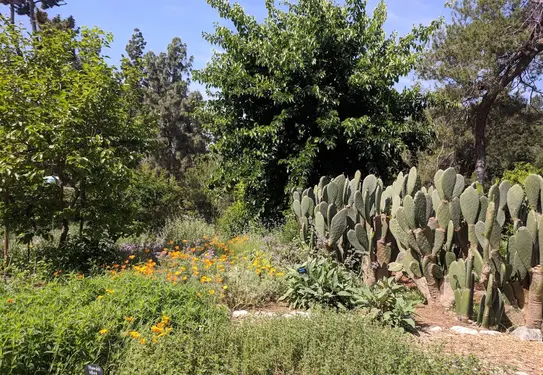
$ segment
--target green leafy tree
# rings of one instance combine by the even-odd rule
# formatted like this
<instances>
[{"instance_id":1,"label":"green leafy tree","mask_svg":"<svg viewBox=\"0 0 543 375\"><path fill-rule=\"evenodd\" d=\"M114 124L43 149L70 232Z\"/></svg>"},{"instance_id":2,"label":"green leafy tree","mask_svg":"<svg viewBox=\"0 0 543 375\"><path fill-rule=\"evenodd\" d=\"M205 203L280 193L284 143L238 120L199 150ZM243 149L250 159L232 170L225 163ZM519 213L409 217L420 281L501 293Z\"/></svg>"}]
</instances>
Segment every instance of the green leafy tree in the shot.
<instances>
[{"instance_id":1,"label":"green leafy tree","mask_svg":"<svg viewBox=\"0 0 543 375\"><path fill-rule=\"evenodd\" d=\"M218 180L232 187L241 181L246 190L245 196L253 212L271 218L278 215L285 206L285 189L313 182L321 175L352 174L359 168L365 173L375 172L386 179L405 166L404 154L424 148L431 137L431 131L423 116L427 98L415 87L398 91L394 86L400 78L411 71L424 44L435 26L414 28L410 34L400 37L395 34L387 36L383 28L387 16L385 4L381 2L370 17L367 12L365 0L348 0L341 6L329 0L302 0L279 7L272 1L266 1L268 16L262 24L246 13L240 5L221 0L207 0L221 17L233 23L233 30L225 26L217 26L214 34L203 34L206 40L222 49L196 77L210 89L211 98L206 107L206 126L213 135L214 146L223 158L222 173Z\"/></svg>"},{"instance_id":2,"label":"green leafy tree","mask_svg":"<svg viewBox=\"0 0 543 375\"><path fill-rule=\"evenodd\" d=\"M452 21L445 25L435 34L432 47L426 56L420 70L421 78L438 81L444 95L456 102L463 111L459 116L463 117L473 133L474 167L477 179L482 184L487 176L486 159L488 125L492 119L493 108L514 92L537 91L536 82L541 74L541 53L543 49L543 2L528 0L464 0L447 2L452 11Z\"/></svg>"},{"instance_id":3,"label":"green leafy tree","mask_svg":"<svg viewBox=\"0 0 543 375\"><path fill-rule=\"evenodd\" d=\"M2 20L0 26L0 97L0 135L4 141L0 147L0 178L4 201L1 215L14 232L24 234L29 232L29 222L49 222L62 225L61 243L67 242L70 224L78 220L80 234L98 241L103 237L115 238L123 234L129 226L132 215L124 194L131 181L132 168L137 167L153 135L151 126L142 126L148 119L130 115L138 105L127 92L130 85L125 84L140 80L137 69L128 70L122 74L109 65L100 52L110 44L111 36L96 29L83 29L79 36L72 30L47 29L40 32L37 38L28 35L21 29ZM44 196L38 199L34 195L37 191ZM12 212L17 208L24 212Z\"/></svg>"},{"instance_id":4,"label":"green leafy tree","mask_svg":"<svg viewBox=\"0 0 543 375\"><path fill-rule=\"evenodd\" d=\"M47 17L45 10L56 7L61 6L66 4L64 0L12 0L15 4L15 11L20 15L28 16L31 24L32 30L34 32L38 31L38 24L39 26L38 18L41 17L42 19Z\"/></svg>"}]
</instances>

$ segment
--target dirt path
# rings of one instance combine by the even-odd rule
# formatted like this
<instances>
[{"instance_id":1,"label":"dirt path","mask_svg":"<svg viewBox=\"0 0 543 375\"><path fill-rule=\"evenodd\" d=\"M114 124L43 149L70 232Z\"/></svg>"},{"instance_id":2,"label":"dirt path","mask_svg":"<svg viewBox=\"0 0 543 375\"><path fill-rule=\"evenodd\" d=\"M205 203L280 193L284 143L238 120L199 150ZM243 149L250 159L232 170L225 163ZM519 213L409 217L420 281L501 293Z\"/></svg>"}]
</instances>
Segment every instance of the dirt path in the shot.
<instances>
[{"instance_id":1,"label":"dirt path","mask_svg":"<svg viewBox=\"0 0 543 375\"><path fill-rule=\"evenodd\" d=\"M520 372L532 375L543 375L543 342L528 342L506 333L499 333L494 335L482 334L480 329L474 324L459 321L453 311L448 311L438 306L423 306L418 307L416 320L421 332L416 340L424 347L455 355L468 356L472 355L479 359L487 370L492 370L497 374L513 374ZM451 331L450 328L456 326L476 329L479 333L475 335L461 334ZM440 327L440 330L434 327Z\"/></svg>"}]
</instances>

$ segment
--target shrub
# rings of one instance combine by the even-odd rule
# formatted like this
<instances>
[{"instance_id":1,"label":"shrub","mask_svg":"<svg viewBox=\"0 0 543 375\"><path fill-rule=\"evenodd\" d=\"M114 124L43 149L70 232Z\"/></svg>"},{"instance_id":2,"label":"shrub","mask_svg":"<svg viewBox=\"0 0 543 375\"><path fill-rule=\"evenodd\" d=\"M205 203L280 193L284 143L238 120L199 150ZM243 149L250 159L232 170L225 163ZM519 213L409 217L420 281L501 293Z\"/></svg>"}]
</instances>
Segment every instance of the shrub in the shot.
<instances>
[{"instance_id":1,"label":"shrub","mask_svg":"<svg viewBox=\"0 0 543 375\"><path fill-rule=\"evenodd\" d=\"M52 271L62 270L66 273L71 271L87 273L92 269L101 266L114 263L120 260L122 256L112 241L106 239L96 240L92 240L85 237L71 237L65 244L59 245L55 243L49 243L40 248L36 248L37 258L42 260L50 267Z\"/></svg>"},{"instance_id":2,"label":"shrub","mask_svg":"<svg viewBox=\"0 0 543 375\"><path fill-rule=\"evenodd\" d=\"M204 238L210 238L214 236L216 232L214 226L199 218L185 216L181 216L173 219L168 220L161 232L160 237L165 244L170 241L179 242L185 240L189 242L198 241L202 240Z\"/></svg>"},{"instance_id":3,"label":"shrub","mask_svg":"<svg viewBox=\"0 0 543 375\"><path fill-rule=\"evenodd\" d=\"M164 226L167 220L173 216L179 208L181 197L181 188L173 177L168 177L164 170L156 169L152 169L148 165L144 165L135 171L131 185L127 192L128 200L132 202L135 229L136 234L145 230L155 232Z\"/></svg>"},{"instance_id":4,"label":"shrub","mask_svg":"<svg viewBox=\"0 0 543 375\"><path fill-rule=\"evenodd\" d=\"M244 321L231 325L223 325L204 334L190 334L176 333L168 336L159 344L150 348L134 345L128 351L117 372L121 375L144 374L249 374L253 375L268 374L325 375L350 374L375 375L408 374L426 375L435 374L482 374L480 367L474 360L461 360L438 353L425 353L398 330L373 326L361 317L350 314L323 313L313 315L309 318L273 319L261 319L257 321Z\"/></svg>"},{"instance_id":5,"label":"shrub","mask_svg":"<svg viewBox=\"0 0 543 375\"><path fill-rule=\"evenodd\" d=\"M537 168L529 163L521 162L520 163L516 163L514 169L504 171L502 180L507 180L511 182L511 184L519 184L523 185L524 181L528 175L532 174L536 174L543 175L543 168Z\"/></svg>"},{"instance_id":6,"label":"shrub","mask_svg":"<svg viewBox=\"0 0 543 375\"><path fill-rule=\"evenodd\" d=\"M289 287L286 293L280 298L288 301L291 306L295 308L309 308L313 306L317 306L332 307L338 309L350 309L355 307L357 299L361 292L359 282L354 278L352 274L341 265L324 257L310 258L304 263L288 272L287 279L289 283Z\"/></svg>"},{"instance_id":7,"label":"shrub","mask_svg":"<svg viewBox=\"0 0 543 375\"><path fill-rule=\"evenodd\" d=\"M365 310L367 317L373 321L377 321L385 325L393 327L400 327L409 330L415 329L415 322L413 318L416 306L422 302L422 299L407 295L405 286L395 283L394 278L391 278L379 280L376 284L370 287L363 288L360 298L357 301L357 306Z\"/></svg>"}]
</instances>

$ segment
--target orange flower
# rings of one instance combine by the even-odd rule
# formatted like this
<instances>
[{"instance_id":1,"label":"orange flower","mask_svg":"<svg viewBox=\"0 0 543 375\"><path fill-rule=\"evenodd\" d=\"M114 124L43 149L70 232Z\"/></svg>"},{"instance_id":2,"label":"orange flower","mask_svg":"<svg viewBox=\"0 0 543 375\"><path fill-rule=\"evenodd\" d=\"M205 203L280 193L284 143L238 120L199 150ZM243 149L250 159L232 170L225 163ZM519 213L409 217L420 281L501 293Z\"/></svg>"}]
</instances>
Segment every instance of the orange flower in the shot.
<instances>
[{"instance_id":1,"label":"orange flower","mask_svg":"<svg viewBox=\"0 0 543 375\"><path fill-rule=\"evenodd\" d=\"M163 328L156 326L152 326L152 331L155 333L161 333L163 330Z\"/></svg>"},{"instance_id":2,"label":"orange flower","mask_svg":"<svg viewBox=\"0 0 543 375\"><path fill-rule=\"evenodd\" d=\"M83 279L85 277L81 274L80 274L76 277L79 279Z\"/></svg>"},{"instance_id":3,"label":"orange flower","mask_svg":"<svg viewBox=\"0 0 543 375\"><path fill-rule=\"evenodd\" d=\"M182 241L183 243L187 243L187 240L183 239Z\"/></svg>"},{"instance_id":4,"label":"orange flower","mask_svg":"<svg viewBox=\"0 0 543 375\"><path fill-rule=\"evenodd\" d=\"M146 344L146 339L144 338L143 337L140 341L141 344L144 345Z\"/></svg>"},{"instance_id":5,"label":"orange flower","mask_svg":"<svg viewBox=\"0 0 543 375\"><path fill-rule=\"evenodd\" d=\"M154 337L153 336L152 341L155 345L157 343L157 339L158 338Z\"/></svg>"},{"instance_id":6,"label":"orange flower","mask_svg":"<svg viewBox=\"0 0 543 375\"><path fill-rule=\"evenodd\" d=\"M175 242L171 240L169 241L170 245L173 245L174 243Z\"/></svg>"},{"instance_id":7,"label":"orange flower","mask_svg":"<svg viewBox=\"0 0 543 375\"><path fill-rule=\"evenodd\" d=\"M13 298L9 298L7 301L8 304L12 304L14 301L14 299Z\"/></svg>"},{"instance_id":8,"label":"orange flower","mask_svg":"<svg viewBox=\"0 0 543 375\"><path fill-rule=\"evenodd\" d=\"M145 250L146 253L150 253L150 250L148 249Z\"/></svg>"},{"instance_id":9,"label":"orange flower","mask_svg":"<svg viewBox=\"0 0 543 375\"><path fill-rule=\"evenodd\" d=\"M128 258L131 260L133 260L135 257L135 255L130 255Z\"/></svg>"},{"instance_id":10,"label":"orange flower","mask_svg":"<svg viewBox=\"0 0 543 375\"><path fill-rule=\"evenodd\" d=\"M125 317L125 320L128 322L132 322L133 321L133 317Z\"/></svg>"}]
</instances>

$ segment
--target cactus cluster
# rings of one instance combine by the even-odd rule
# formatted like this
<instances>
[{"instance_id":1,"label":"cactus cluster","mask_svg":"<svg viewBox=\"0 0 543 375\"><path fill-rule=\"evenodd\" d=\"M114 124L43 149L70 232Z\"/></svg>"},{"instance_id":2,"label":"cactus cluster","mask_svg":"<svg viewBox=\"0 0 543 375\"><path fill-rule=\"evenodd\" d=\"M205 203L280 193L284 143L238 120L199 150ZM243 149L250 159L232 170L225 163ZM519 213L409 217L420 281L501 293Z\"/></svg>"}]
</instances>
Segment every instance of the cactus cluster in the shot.
<instances>
[{"instance_id":1,"label":"cactus cluster","mask_svg":"<svg viewBox=\"0 0 543 375\"><path fill-rule=\"evenodd\" d=\"M412 168L407 175L400 173L392 184L385 187L382 181L373 175L368 175L363 180L360 172L356 172L352 180L342 175L331 180L323 177L313 189L293 191L292 208L299 221L302 240L311 247L324 248L340 261L361 272L366 282L370 284L394 271L398 275L407 274L430 302L440 302L445 288L453 288L456 313L461 317L471 318L473 313L474 285L479 282L486 289L480 303L478 321L484 327L500 325L506 303L521 307L524 302L523 286L528 287L534 269L543 257L543 222L542 218L543 198L543 177L531 174L522 185L512 185L507 181L493 185L486 195L479 184L466 185L465 179L452 168L436 172L433 186L422 187L416 168ZM543 301L543 287L539 281L534 283L542 293L533 295ZM503 240L508 228L512 228L512 233ZM537 317L541 321L542 312Z\"/></svg>"}]
</instances>

